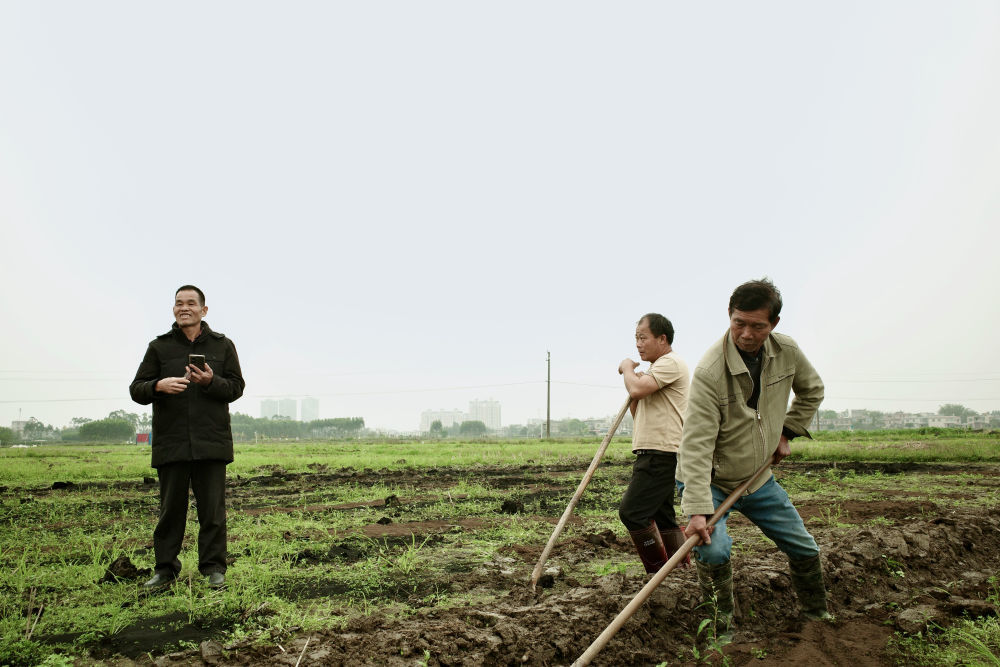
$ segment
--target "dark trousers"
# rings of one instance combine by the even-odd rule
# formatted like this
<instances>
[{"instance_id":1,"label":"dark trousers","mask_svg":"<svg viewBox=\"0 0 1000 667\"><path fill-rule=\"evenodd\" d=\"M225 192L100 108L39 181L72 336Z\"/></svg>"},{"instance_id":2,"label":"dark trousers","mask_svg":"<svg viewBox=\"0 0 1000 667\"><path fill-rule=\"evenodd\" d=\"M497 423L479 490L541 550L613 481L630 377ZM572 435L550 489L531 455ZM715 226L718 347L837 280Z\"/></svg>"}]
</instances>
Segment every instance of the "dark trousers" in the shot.
<instances>
[{"instance_id":1,"label":"dark trousers","mask_svg":"<svg viewBox=\"0 0 1000 667\"><path fill-rule=\"evenodd\" d=\"M189 496L189 488L194 491L199 523L198 550L200 571L204 576L216 572L226 572L227 537L226 528L225 492L226 463L222 461L202 461L168 463L157 468L160 492L160 507L159 518L153 537L157 572L176 575L180 573L182 565L178 558L181 548L186 525Z\"/></svg>"},{"instance_id":2,"label":"dark trousers","mask_svg":"<svg viewBox=\"0 0 1000 667\"><path fill-rule=\"evenodd\" d=\"M633 476L619 506L619 516L624 525L631 531L647 528L651 521L655 521L660 530L664 531L678 526L674 509L675 473L677 460L676 453L651 450L638 450L636 459L633 466Z\"/></svg>"}]
</instances>

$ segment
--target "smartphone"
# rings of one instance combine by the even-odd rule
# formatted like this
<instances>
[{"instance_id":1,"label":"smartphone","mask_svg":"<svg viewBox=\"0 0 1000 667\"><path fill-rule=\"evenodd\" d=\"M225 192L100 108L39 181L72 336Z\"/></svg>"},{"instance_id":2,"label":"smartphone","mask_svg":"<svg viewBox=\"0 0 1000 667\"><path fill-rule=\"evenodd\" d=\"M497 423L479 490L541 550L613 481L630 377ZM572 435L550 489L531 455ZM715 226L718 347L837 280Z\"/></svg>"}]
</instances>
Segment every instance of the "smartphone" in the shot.
<instances>
[{"instance_id":1,"label":"smartphone","mask_svg":"<svg viewBox=\"0 0 1000 667\"><path fill-rule=\"evenodd\" d=\"M199 370L204 371L205 369L205 355L199 354L189 354L188 361L189 365L197 367Z\"/></svg>"}]
</instances>

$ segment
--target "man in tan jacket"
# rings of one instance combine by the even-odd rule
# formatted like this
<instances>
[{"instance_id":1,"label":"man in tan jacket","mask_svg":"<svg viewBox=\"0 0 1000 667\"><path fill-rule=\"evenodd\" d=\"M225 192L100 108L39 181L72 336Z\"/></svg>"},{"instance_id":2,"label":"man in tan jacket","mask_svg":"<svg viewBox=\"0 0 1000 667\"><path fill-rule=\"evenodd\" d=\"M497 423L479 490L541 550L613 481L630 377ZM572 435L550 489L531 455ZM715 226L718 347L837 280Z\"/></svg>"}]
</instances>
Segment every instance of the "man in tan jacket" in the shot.
<instances>
[{"instance_id":1,"label":"man in tan jacket","mask_svg":"<svg viewBox=\"0 0 1000 667\"><path fill-rule=\"evenodd\" d=\"M709 531L706 520L728 495L768 461L776 464L791 453L789 441L798 436L811 437L806 429L824 397L822 380L792 338L774 332L782 305L780 293L767 278L738 286L729 301L730 330L708 350L695 369L681 447L678 478L683 482L682 509L689 517L686 536L699 534L705 542L695 549L699 580L705 600L715 612L717 631L728 632L734 610L730 556L732 540L726 529L727 514ZM829 618L818 547L784 490L767 470L734 505L788 556L793 583L806 619ZM789 408L788 401L791 392L796 396Z\"/></svg>"}]
</instances>

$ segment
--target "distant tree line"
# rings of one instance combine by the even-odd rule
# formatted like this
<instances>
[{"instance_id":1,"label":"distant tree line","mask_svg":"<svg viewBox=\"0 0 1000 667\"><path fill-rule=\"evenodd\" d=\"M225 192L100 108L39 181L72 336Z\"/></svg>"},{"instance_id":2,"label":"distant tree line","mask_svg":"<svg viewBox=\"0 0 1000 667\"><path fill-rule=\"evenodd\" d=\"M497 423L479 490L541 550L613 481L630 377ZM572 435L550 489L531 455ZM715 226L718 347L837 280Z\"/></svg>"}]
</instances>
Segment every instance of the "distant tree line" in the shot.
<instances>
[{"instance_id":1,"label":"distant tree line","mask_svg":"<svg viewBox=\"0 0 1000 667\"><path fill-rule=\"evenodd\" d=\"M24 442L117 442L134 441L137 432L148 432L151 428L151 415L147 413L133 413L117 409L102 419L95 420L83 417L74 417L68 427L57 428L31 417L25 422L22 433L18 433L7 427L0 427L0 445L4 446ZM231 415L231 422L234 438L238 441L253 441L257 439L300 439L307 440L356 438L364 435L365 423L362 417L322 419L305 422L296 421L288 417L256 418L238 412ZM544 435L544 425L510 425L493 434L481 420L467 421L444 427L440 420L434 420L425 435L431 438L466 438L493 435L516 438L537 438ZM585 437L597 434L587 422L573 418L551 421L551 436L556 437ZM970 417L981 415L1000 417L1000 411L979 413L960 404L944 404L939 407L938 414L943 416ZM864 410L866 423L853 427L860 430L875 430L886 428L885 420L889 413ZM818 415L822 423L831 423L839 417L835 410L821 410Z\"/></svg>"},{"instance_id":2,"label":"distant tree line","mask_svg":"<svg viewBox=\"0 0 1000 667\"><path fill-rule=\"evenodd\" d=\"M476 437L480 437L489 433L488 427L480 420L464 421L460 423L455 423L448 427L444 427L439 419L431 422L427 435L428 437L438 439L450 437L461 437L465 438Z\"/></svg>"},{"instance_id":3,"label":"distant tree line","mask_svg":"<svg viewBox=\"0 0 1000 667\"><path fill-rule=\"evenodd\" d=\"M253 441L261 437L269 439L337 439L358 437L365 428L364 418L360 417L322 419L305 422L296 421L284 416L277 416L270 418L257 418L238 412L231 415L231 423L234 439L238 441Z\"/></svg>"},{"instance_id":4,"label":"distant tree line","mask_svg":"<svg viewBox=\"0 0 1000 667\"><path fill-rule=\"evenodd\" d=\"M510 425L492 433L485 423L478 420L457 423L445 428L440 420L433 420L430 425L426 435L431 438L457 438L480 437L486 435L493 435L516 438L522 437L529 438L536 438L545 434L541 431L545 425ZM552 420L551 425L551 436L556 437L585 437L597 434L586 422L579 419L570 418L562 420Z\"/></svg>"},{"instance_id":5,"label":"distant tree line","mask_svg":"<svg viewBox=\"0 0 1000 667\"><path fill-rule=\"evenodd\" d=\"M151 431L151 415L147 413L131 413L117 409L102 419L95 420L83 417L73 417L70 425L62 429L46 424L32 417L25 423L23 431L19 434L7 427L0 427L0 444L5 445L26 442L134 442L136 433ZM230 417L234 439L238 441L253 441L257 438L280 439L333 439L357 437L364 429L364 419L360 417L324 419L307 422L297 422L286 417L266 418L256 418L240 413L235 413Z\"/></svg>"},{"instance_id":6,"label":"distant tree line","mask_svg":"<svg viewBox=\"0 0 1000 667\"><path fill-rule=\"evenodd\" d=\"M850 430L861 431L875 431L887 429L899 428L901 413L908 424L905 428L915 428L914 424L924 413L905 413L901 411L887 412L872 410L850 410ZM943 417L959 417L962 421L952 427L961 427L971 420L977 420L981 417L983 422L995 424L1000 416L1000 411L984 412L980 413L960 404L949 403L940 406L936 414ZM843 414L833 410L819 410L818 417L821 430L829 430L832 425L845 418Z\"/></svg>"},{"instance_id":7,"label":"distant tree line","mask_svg":"<svg viewBox=\"0 0 1000 667\"><path fill-rule=\"evenodd\" d=\"M134 441L137 432L147 432L151 426L151 415L147 413L131 413L124 410L111 411L107 417L98 420L82 417L72 418L70 426L61 430L60 437L61 441L94 442L117 442Z\"/></svg>"},{"instance_id":8,"label":"distant tree line","mask_svg":"<svg viewBox=\"0 0 1000 667\"><path fill-rule=\"evenodd\" d=\"M149 430L151 418L149 414L130 413L123 410L115 410L103 419L94 420L89 418L74 417L68 427L58 428L32 417L26 421L20 433L7 428L0 428L0 443L7 444L21 442L92 442L96 441L113 442L133 441L138 430Z\"/></svg>"}]
</instances>

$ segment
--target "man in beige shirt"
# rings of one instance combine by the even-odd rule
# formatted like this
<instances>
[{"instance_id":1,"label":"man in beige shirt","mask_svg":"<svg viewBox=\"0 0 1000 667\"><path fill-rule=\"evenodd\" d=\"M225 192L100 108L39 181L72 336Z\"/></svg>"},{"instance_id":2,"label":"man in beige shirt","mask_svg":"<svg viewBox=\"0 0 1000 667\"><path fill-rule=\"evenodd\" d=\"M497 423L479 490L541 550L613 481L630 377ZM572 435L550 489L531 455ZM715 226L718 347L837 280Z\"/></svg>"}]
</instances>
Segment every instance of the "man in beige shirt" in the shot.
<instances>
[{"instance_id":1,"label":"man in beige shirt","mask_svg":"<svg viewBox=\"0 0 1000 667\"><path fill-rule=\"evenodd\" d=\"M628 530L647 573L656 573L686 539L677 523L674 507L675 474L690 381L688 366L671 348L675 332L669 320L661 314L651 313L640 318L635 333L637 350L641 359L651 364L646 372L634 372L640 363L628 358L621 362L618 369L632 402L630 407L634 418L633 451L637 456L633 468L633 475L619 507L620 519Z\"/></svg>"}]
</instances>

